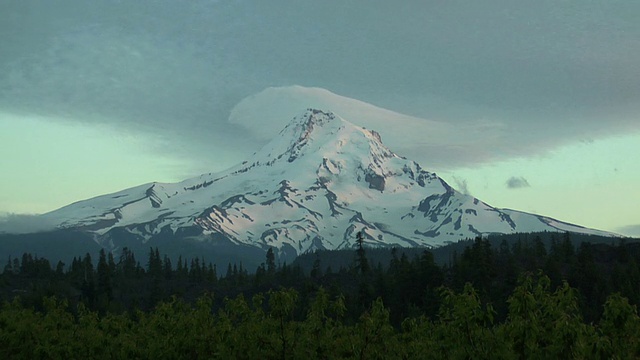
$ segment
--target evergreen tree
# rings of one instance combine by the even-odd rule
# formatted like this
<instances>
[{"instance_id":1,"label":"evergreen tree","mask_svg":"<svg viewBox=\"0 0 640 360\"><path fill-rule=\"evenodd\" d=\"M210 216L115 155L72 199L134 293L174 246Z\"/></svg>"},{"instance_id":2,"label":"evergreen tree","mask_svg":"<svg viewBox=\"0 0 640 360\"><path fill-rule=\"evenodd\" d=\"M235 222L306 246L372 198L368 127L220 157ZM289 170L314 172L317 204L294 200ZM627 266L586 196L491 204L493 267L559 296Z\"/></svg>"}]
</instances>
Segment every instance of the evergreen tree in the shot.
<instances>
[{"instance_id":1,"label":"evergreen tree","mask_svg":"<svg viewBox=\"0 0 640 360\"><path fill-rule=\"evenodd\" d=\"M152 307L156 305L156 304L162 297L163 290L161 284L163 277L163 273L162 262L157 246L154 250L151 246L150 248L147 266L147 275L150 279L150 286L147 306Z\"/></svg>"},{"instance_id":2,"label":"evergreen tree","mask_svg":"<svg viewBox=\"0 0 640 360\"><path fill-rule=\"evenodd\" d=\"M58 278L62 278L64 275L64 269L65 263L60 260L57 264L56 267L56 277Z\"/></svg>"},{"instance_id":3,"label":"evergreen tree","mask_svg":"<svg viewBox=\"0 0 640 360\"><path fill-rule=\"evenodd\" d=\"M20 264L18 258L15 258L13 259L12 270L14 274L18 274L20 271Z\"/></svg>"},{"instance_id":4,"label":"evergreen tree","mask_svg":"<svg viewBox=\"0 0 640 360\"><path fill-rule=\"evenodd\" d=\"M114 274L116 270L117 266L115 263L114 257L112 252L111 251L107 253L107 262L110 270L112 274Z\"/></svg>"},{"instance_id":5,"label":"evergreen tree","mask_svg":"<svg viewBox=\"0 0 640 360\"><path fill-rule=\"evenodd\" d=\"M181 255L178 258L176 272L176 277L180 279L181 281L185 281L188 277L188 268L186 265L186 258L183 263L183 259Z\"/></svg>"},{"instance_id":6,"label":"evergreen tree","mask_svg":"<svg viewBox=\"0 0 640 360\"><path fill-rule=\"evenodd\" d=\"M116 267L123 277L124 278L132 278L136 276L138 272L137 269L137 262L134 255L132 251L125 246L122 250L120 257L119 262Z\"/></svg>"},{"instance_id":7,"label":"evergreen tree","mask_svg":"<svg viewBox=\"0 0 640 360\"><path fill-rule=\"evenodd\" d=\"M113 296L112 277L112 271L108 263L106 255L104 249L101 249L99 255L99 259L97 267L97 286L96 291L98 297L103 297L105 302L111 301Z\"/></svg>"},{"instance_id":8,"label":"evergreen tree","mask_svg":"<svg viewBox=\"0 0 640 360\"><path fill-rule=\"evenodd\" d=\"M356 236L357 247L356 254L356 267L358 271L362 274L368 273L370 269L369 270L369 265L365 250L363 245L364 237L362 231L359 231Z\"/></svg>"},{"instance_id":9,"label":"evergreen tree","mask_svg":"<svg viewBox=\"0 0 640 360\"><path fill-rule=\"evenodd\" d=\"M310 273L311 278L315 280L321 279L322 275L320 256L319 251L316 251L316 257L314 261L312 269Z\"/></svg>"},{"instance_id":10,"label":"evergreen tree","mask_svg":"<svg viewBox=\"0 0 640 360\"><path fill-rule=\"evenodd\" d=\"M270 278L271 277L276 273L275 255L271 246L267 251L266 256L266 268L267 274Z\"/></svg>"},{"instance_id":11,"label":"evergreen tree","mask_svg":"<svg viewBox=\"0 0 640 360\"><path fill-rule=\"evenodd\" d=\"M210 284L214 285L217 284L217 279L218 281L217 275L216 266L210 262L209 262L207 270L207 280Z\"/></svg>"},{"instance_id":12,"label":"evergreen tree","mask_svg":"<svg viewBox=\"0 0 640 360\"><path fill-rule=\"evenodd\" d=\"M151 247L150 248L147 266L147 272L154 278L158 278L162 277L162 261L160 257L159 251L157 247L155 249Z\"/></svg>"},{"instance_id":13,"label":"evergreen tree","mask_svg":"<svg viewBox=\"0 0 640 360\"><path fill-rule=\"evenodd\" d=\"M94 270L91 257L87 252L81 263L83 276L81 288L82 296L89 306L94 307L96 295L94 275Z\"/></svg>"},{"instance_id":14,"label":"evergreen tree","mask_svg":"<svg viewBox=\"0 0 640 360\"><path fill-rule=\"evenodd\" d=\"M7 264L5 266L3 270L3 274L13 273L13 268L12 270L13 264L12 259L10 255L9 255Z\"/></svg>"},{"instance_id":15,"label":"evergreen tree","mask_svg":"<svg viewBox=\"0 0 640 360\"><path fill-rule=\"evenodd\" d=\"M172 278L173 276L173 271L172 267L171 260L167 255L164 255L163 264L163 268L164 278L168 280Z\"/></svg>"},{"instance_id":16,"label":"evergreen tree","mask_svg":"<svg viewBox=\"0 0 640 360\"><path fill-rule=\"evenodd\" d=\"M261 263L261 265L257 267L256 271L254 275L254 283L257 287L263 284L265 280L267 275L266 268L264 263Z\"/></svg>"}]
</instances>

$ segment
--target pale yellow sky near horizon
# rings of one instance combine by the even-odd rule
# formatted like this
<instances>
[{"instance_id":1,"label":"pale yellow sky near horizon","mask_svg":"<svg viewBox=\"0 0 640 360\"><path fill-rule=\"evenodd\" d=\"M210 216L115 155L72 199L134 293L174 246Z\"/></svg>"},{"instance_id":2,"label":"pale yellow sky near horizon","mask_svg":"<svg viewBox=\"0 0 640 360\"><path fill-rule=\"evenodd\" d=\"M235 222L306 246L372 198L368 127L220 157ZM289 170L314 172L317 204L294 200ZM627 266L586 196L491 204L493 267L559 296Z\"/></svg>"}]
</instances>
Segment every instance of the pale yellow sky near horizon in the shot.
<instances>
[{"instance_id":1,"label":"pale yellow sky near horizon","mask_svg":"<svg viewBox=\"0 0 640 360\"><path fill-rule=\"evenodd\" d=\"M0 179L0 213L29 214L43 213L74 202L154 181L173 182L182 180L189 176L190 161L154 152L149 139L118 133L106 126L84 125L0 113L0 167L3 175ZM565 145L542 155L483 164L479 166L440 172L435 169L426 169L435 172L460 191L464 182L469 193L493 206L531 212L588 227L636 236L640 222L640 168L635 155L640 153L640 132L599 139L593 141ZM512 176L525 178L529 186L508 189L506 182ZM219 171L234 164L235 159L228 159L229 163L219 163L214 171Z\"/></svg>"}]
</instances>

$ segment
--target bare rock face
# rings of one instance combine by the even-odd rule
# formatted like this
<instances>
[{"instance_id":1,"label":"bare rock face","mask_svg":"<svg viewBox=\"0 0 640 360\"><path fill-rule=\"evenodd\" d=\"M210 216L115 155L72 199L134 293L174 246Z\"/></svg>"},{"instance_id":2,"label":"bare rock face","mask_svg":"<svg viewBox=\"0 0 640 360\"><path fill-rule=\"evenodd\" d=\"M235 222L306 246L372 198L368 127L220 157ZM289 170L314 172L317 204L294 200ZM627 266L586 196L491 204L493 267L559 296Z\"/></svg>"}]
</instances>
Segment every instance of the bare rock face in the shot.
<instances>
[{"instance_id":1,"label":"bare rock face","mask_svg":"<svg viewBox=\"0 0 640 360\"><path fill-rule=\"evenodd\" d=\"M385 177L372 172L368 172L365 177L365 181L369 184L369 188L378 190L382 192L383 190L384 192L385 182Z\"/></svg>"}]
</instances>

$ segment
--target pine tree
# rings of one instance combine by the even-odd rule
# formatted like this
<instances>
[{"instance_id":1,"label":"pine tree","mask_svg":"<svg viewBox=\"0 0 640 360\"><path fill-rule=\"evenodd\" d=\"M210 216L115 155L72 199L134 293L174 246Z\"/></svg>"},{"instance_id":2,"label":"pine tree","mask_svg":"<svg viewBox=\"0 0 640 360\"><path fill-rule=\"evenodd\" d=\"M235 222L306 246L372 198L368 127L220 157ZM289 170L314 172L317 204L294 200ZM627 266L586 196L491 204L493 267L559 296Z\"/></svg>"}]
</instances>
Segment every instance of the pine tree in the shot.
<instances>
[{"instance_id":1,"label":"pine tree","mask_svg":"<svg viewBox=\"0 0 640 360\"><path fill-rule=\"evenodd\" d=\"M183 281L188 278L188 269L184 263L183 264L183 259L181 255L178 258L176 272L176 276Z\"/></svg>"},{"instance_id":2,"label":"pine tree","mask_svg":"<svg viewBox=\"0 0 640 360\"><path fill-rule=\"evenodd\" d=\"M258 286L262 284L266 277L266 268L264 263L261 263L261 264L256 270L254 277L254 282L256 286Z\"/></svg>"},{"instance_id":3,"label":"pine tree","mask_svg":"<svg viewBox=\"0 0 640 360\"><path fill-rule=\"evenodd\" d=\"M218 279L217 278L216 267L210 262L209 261L207 272L207 281L211 284L216 284Z\"/></svg>"},{"instance_id":4,"label":"pine tree","mask_svg":"<svg viewBox=\"0 0 640 360\"><path fill-rule=\"evenodd\" d=\"M170 258L166 255L164 255L163 264L163 271L165 279L171 279L173 275L173 271L171 262Z\"/></svg>"},{"instance_id":5,"label":"pine tree","mask_svg":"<svg viewBox=\"0 0 640 360\"><path fill-rule=\"evenodd\" d=\"M56 267L56 275L58 278L62 278L64 275L64 269L65 263L60 260L57 264Z\"/></svg>"},{"instance_id":6,"label":"pine tree","mask_svg":"<svg viewBox=\"0 0 640 360\"><path fill-rule=\"evenodd\" d=\"M14 274L18 274L20 270L20 264L18 258L15 258L13 259L12 270Z\"/></svg>"},{"instance_id":7,"label":"pine tree","mask_svg":"<svg viewBox=\"0 0 640 360\"><path fill-rule=\"evenodd\" d=\"M82 296L89 306L93 307L95 300L95 291L94 270L91 257L87 252L81 263L83 276L81 288Z\"/></svg>"},{"instance_id":8,"label":"pine tree","mask_svg":"<svg viewBox=\"0 0 640 360\"><path fill-rule=\"evenodd\" d=\"M121 274L125 278L131 278L135 276L137 272L137 262L134 255L132 251L125 246L122 250L119 261L116 267Z\"/></svg>"},{"instance_id":9,"label":"pine tree","mask_svg":"<svg viewBox=\"0 0 640 360\"><path fill-rule=\"evenodd\" d=\"M97 267L97 296L104 296L107 301L111 301L113 297L112 280L112 272L108 264L106 254L104 249L101 249L99 255L99 261Z\"/></svg>"},{"instance_id":10,"label":"pine tree","mask_svg":"<svg viewBox=\"0 0 640 360\"><path fill-rule=\"evenodd\" d=\"M3 272L3 274L8 274L13 272L12 267L12 259L10 255L9 255L7 264L5 266Z\"/></svg>"},{"instance_id":11,"label":"pine tree","mask_svg":"<svg viewBox=\"0 0 640 360\"><path fill-rule=\"evenodd\" d=\"M319 251L316 251L316 255L310 275L312 279L317 280L321 278L322 276L320 257Z\"/></svg>"},{"instance_id":12,"label":"pine tree","mask_svg":"<svg viewBox=\"0 0 640 360\"><path fill-rule=\"evenodd\" d=\"M266 256L266 265L267 275L271 277L275 274L276 269L275 260L275 255L271 246L267 251Z\"/></svg>"},{"instance_id":13,"label":"pine tree","mask_svg":"<svg viewBox=\"0 0 640 360\"><path fill-rule=\"evenodd\" d=\"M358 247L356 253L356 267L361 274L368 273L370 269L369 266L368 261L365 250L363 245L364 239L363 233L361 231L356 234L356 240Z\"/></svg>"},{"instance_id":14,"label":"pine tree","mask_svg":"<svg viewBox=\"0 0 640 360\"><path fill-rule=\"evenodd\" d=\"M225 277L225 281L226 279L227 284L230 284L233 279L233 271L232 264L230 263L228 263L227 271Z\"/></svg>"},{"instance_id":15,"label":"pine tree","mask_svg":"<svg viewBox=\"0 0 640 360\"><path fill-rule=\"evenodd\" d=\"M155 249L151 248L150 249L147 267L148 274L155 278L160 278L162 275L162 263L157 246Z\"/></svg>"}]
</instances>

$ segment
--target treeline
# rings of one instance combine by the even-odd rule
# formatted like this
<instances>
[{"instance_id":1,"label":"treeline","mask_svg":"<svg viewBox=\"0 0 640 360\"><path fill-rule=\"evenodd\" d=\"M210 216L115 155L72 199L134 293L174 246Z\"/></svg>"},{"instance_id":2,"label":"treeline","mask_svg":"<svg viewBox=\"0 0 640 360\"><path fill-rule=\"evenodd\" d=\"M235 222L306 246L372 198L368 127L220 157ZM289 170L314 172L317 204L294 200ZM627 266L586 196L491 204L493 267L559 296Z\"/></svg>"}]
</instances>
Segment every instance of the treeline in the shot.
<instances>
[{"instance_id":1,"label":"treeline","mask_svg":"<svg viewBox=\"0 0 640 360\"><path fill-rule=\"evenodd\" d=\"M541 242L548 251L556 243L564 241L565 236L563 233L542 231L533 233L493 234L483 237L493 249L498 249L505 242L511 246L518 242L531 244L534 240L539 243ZM459 255L467 248L474 244L475 238L465 239L435 248L420 247L404 248L398 248L399 253L405 253L411 259L421 254L425 249L432 253L436 264L442 266L451 264L454 256ZM305 272L309 272L315 259L319 257L324 267L329 267L336 269L346 266L353 261L353 252L348 250L324 250L317 253L307 253L299 255L294 259L294 264L299 264ZM620 242L621 238L585 234L571 233L568 239L574 248L580 247L581 243L616 245ZM388 248L367 248L367 256L372 264L382 264L386 269L391 259L391 253ZM627 238L623 240L628 243L640 241L640 239Z\"/></svg>"},{"instance_id":2,"label":"treeline","mask_svg":"<svg viewBox=\"0 0 640 360\"><path fill-rule=\"evenodd\" d=\"M421 344L430 344L442 354L477 357L487 351L502 351L507 357L528 354L566 356L554 352L562 347L576 354L611 354L618 340L637 356L638 331L619 333L615 329L637 329L636 305L640 299L640 243L597 244L585 243L575 246L570 233L552 235L549 239L528 235L509 242L476 238L460 253L452 252L444 265L437 264L431 251L399 249L376 250L363 248L360 236L357 249L338 252L349 261L325 266L326 252L305 255L291 265L278 262L272 249L268 251L262 264L251 272L241 264L228 264L224 271L200 258L172 260L151 247L142 262L130 251L125 248L117 258L102 250L96 262L89 254L74 259L69 266L58 262L54 267L45 259L26 254L20 259L9 259L0 278L0 296L5 300L0 321L0 348L17 350L8 339L19 333L25 343L46 341L38 335L25 335L32 331L43 334L52 329L41 329L50 317L60 316L75 338L66 340L79 346L87 345L80 334L84 331L116 343L143 336L139 331L147 326L160 327L144 330L155 336L119 345L132 353L113 352L116 357L151 357L150 350L178 341L203 349L198 356L211 351L221 357L244 352L271 357L299 357L301 351L316 351L305 356L324 358L381 354L378 344L382 335L390 348L402 345L403 349L393 354L411 357L411 351L426 351ZM232 328L268 331L262 338L227 329L229 338L214 338L225 332L216 328L229 320ZM324 345L302 345L307 339L294 340L300 337L313 337ZM323 336L316 327L316 310L322 313ZM273 320L279 316L280 337L274 337ZM178 327L189 324L200 330L199 335ZM250 344L228 345L245 338ZM551 337L563 335L563 345ZM166 339L164 343L151 345L154 340ZM197 323L196 314L206 320Z\"/></svg>"},{"instance_id":3,"label":"treeline","mask_svg":"<svg viewBox=\"0 0 640 360\"><path fill-rule=\"evenodd\" d=\"M152 248L140 259L125 247L117 258L102 250L95 261L89 254L74 258L71 264L50 264L46 259L26 254L19 259L8 259L0 278L0 300L10 301L17 295L23 305L39 310L43 309L43 299L48 296L66 299L73 308L81 303L92 311L118 313L152 309L160 302L175 296L193 304L203 293L216 293L214 306L221 307L225 297L233 298L240 294L250 297L274 288L289 287L298 291L302 300L311 297L321 285L333 296L344 295L348 321L355 321L374 299L381 298L390 310L392 323L397 327L407 317L426 316L434 319L441 304L438 289L443 286L460 292L468 281L474 286L482 302L493 304L498 320L505 320L508 309L507 300L522 273L543 271L550 279L552 289L567 281L578 290L578 304L582 317L588 321L598 321L602 315L602 305L610 294L619 293L634 305L640 303L640 244L616 239L617 243L584 243L574 246L573 233L528 235L502 240L478 238L469 242L461 253L451 252L447 263L440 265L435 262L433 253L442 250L406 249L367 249L361 246L354 250L322 251L302 256L291 264L279 263L272 248L267 252L263 263L256 269L247 269L240 263L229 263L222 269L202 258L184 259L180 256L175 263L166 255L160 254L157 248ZM327 259L343 259L338 264ZM299 311L307 311L303 304Z\"/></svg>"},{"instance_id":4,"label":"treeline","mask_svg":"<svg viewBox=\"0 0 640 360\"><path fill-rule=\"evenodd\" d=\"M67 302L45 297L42 312L24 307L18 300L4 304L0 310L0 357L7 359L190 359L209 358L232 359L316 359L339 358L364 359L491 359L555 359L581 358L588 359L630 359L640 357L640 321L636 308L617 293L609 296L603 307L603 315L598 323L585 323L578 309L577 291L565 284L553 291L548 277L527 275L521 278L508 300L508 314L503 322L496 321L495 312L490 304L483 304L477 292L468 283L460 293L444 288L439 289L441 303L435 320L425 316L407 318L396 328L390 319L390 311L380 298L373 301L354 322L344 319L347 311L344 296L333 297L321 287L306 302L307 310L299 315L300 294L292 289L273 290L247 298L242 295L224 301L224 305L215 312L212 297L204 294L193 306L176 298L158 304L152 311L101 315L86 308L82 303L72 310Z\"/></svg>"}]
</instances>

